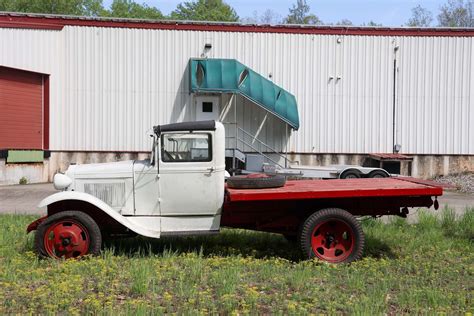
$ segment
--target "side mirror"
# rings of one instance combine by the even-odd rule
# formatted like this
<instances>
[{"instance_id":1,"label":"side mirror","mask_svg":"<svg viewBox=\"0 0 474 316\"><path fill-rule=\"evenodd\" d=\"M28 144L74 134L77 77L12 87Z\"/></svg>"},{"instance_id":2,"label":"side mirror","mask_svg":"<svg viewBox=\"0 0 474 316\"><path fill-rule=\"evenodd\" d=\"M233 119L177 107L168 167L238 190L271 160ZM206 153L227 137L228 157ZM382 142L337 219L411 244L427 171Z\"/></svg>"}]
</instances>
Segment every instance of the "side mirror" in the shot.
<instances>
[{"instance_id":1,"label":"side mirror","mask_svg":"<svg viewBox=\"0 0 474 316\"><path fill-rule=\"evenodd\" d=\"M153 167L155 165L156 151L156 144L157 140L156 135L152 134L149 136L152 137L153 141L151 152L150 159L150 163Z\"/></svg>"}]
</instances>

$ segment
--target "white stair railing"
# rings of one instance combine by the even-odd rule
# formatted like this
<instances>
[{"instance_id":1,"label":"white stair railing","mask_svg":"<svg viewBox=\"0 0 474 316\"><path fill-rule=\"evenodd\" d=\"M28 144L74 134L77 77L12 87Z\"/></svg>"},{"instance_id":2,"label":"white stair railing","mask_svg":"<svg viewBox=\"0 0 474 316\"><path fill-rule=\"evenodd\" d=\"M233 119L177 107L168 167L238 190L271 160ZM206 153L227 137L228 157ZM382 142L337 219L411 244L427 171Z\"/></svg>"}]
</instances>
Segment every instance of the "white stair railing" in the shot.
<instances>
[{"instance_id":1,"label":"white stair railing","mask_svg":"<svg viewBox=\"0 0 474 316\"><path fill-rule=\"evenodd\" d=\"M272 163L283 168L288 168L289 165L293 164L297 164L297 162L291 160L283 153L279 152L264 142L257 138L257 136L250 133L239 127L234 123L226 123L229 124L236 125L232 128L235 132L235 136L226 136L226 140L229 140L229 142L234 142L234 146L227 146L240 151L241 152L245 152L245 146L246 146L260 155L264 157L267 161ZM269 155L276 155L280 159L274 159ZM249 137L252 141L250 142L245 139ZM283 164L279 162L283 160ZM230 130L231 128L227 129ZM235 161L235 155L234 158Z\"/></svg>"}]
</instances>

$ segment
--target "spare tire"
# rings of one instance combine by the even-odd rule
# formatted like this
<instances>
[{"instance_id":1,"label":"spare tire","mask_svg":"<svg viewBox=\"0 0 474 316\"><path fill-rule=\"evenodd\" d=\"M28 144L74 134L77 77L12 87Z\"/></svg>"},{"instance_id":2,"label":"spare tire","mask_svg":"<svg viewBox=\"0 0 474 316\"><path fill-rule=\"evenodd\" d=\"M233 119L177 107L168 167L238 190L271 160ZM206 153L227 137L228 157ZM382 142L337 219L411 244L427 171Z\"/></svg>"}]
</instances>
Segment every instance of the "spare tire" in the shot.
<instances>
[{"instance_id":1,"label":"spare tire","mask_svg":"<svg viewBox=\"0 0 474 316\"><path fill-rule=\"evenodd\" d=\"M279 175L270 175L254 174L243 176L233 176L227 179L227 185L229 188L242 189L255 189L274 188L283 187L286 182L286 177Z\"/></svg>"}]
</instances>

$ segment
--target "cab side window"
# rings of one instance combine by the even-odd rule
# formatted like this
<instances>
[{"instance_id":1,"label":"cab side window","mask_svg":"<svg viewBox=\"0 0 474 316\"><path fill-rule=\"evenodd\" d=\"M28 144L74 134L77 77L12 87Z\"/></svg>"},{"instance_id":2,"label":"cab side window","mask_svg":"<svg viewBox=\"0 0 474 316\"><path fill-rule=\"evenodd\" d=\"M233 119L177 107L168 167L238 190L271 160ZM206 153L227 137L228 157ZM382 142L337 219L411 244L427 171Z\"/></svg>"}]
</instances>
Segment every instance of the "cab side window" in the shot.
<instances>
[{"instance_id":1,"label":"cab side window","mask_svg":"<svg viewBox=\"0 0 474 316\"><path fill-rule=\"evenodd\" d=\"M171 133L161 135L161 160L164 162L208 162L212 160L212 156L211 135L204 133Z\"/></svg>"}]
</instances>

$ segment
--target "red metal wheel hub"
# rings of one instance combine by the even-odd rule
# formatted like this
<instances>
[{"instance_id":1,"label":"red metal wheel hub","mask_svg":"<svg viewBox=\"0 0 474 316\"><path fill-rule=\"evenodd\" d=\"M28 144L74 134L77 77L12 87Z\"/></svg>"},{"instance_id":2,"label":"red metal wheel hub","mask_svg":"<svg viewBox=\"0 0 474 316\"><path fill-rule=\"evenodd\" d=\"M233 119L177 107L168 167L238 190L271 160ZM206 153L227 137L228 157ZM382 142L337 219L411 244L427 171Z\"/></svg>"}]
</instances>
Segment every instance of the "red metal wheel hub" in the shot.
<instances>
[{"instance_id":1,"label":"red metal wheel hub","mask_svg":"<svg viewBox=\"0 0 474 316\"><path fill-rule=\"evenodd\" d=\"M317 225L313 231L311 238L311 247L316 257L322 260L335 263L343 261L349 257L353 250L355 241L353 229L345 221L338 219L329 219Z\"/></svg>"},{"instance_id":2,"label":"red metal wheel hub","mask_svg":"<svg viewBox=\"0 0 474 316\"><path fill-rule=\"evenodd\" d=\"M47 230L44 236L44 243L45 249L50 256L54 258L76 258L87 254L89 249L90 239L87 229L80 223L74 220L61 220L51 225Z\"/></svg>"}]
</instances>

